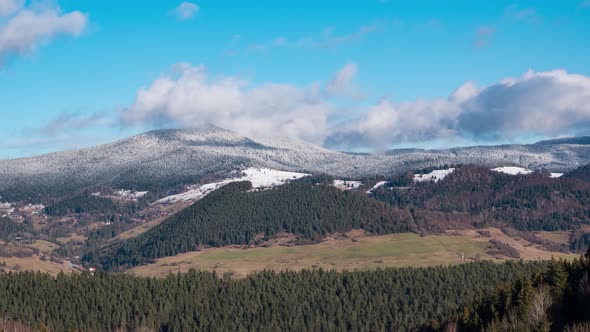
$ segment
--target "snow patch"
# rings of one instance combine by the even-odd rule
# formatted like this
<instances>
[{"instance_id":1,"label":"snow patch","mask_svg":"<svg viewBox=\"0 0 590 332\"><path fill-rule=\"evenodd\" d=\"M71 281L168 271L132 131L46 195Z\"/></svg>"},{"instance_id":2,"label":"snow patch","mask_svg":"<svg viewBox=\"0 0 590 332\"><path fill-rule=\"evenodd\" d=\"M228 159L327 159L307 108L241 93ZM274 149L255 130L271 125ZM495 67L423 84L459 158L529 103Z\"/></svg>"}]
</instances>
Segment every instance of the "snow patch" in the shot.
<instances>
[{"instance_id":1,"label":"snow patch","mask_svg":"<svg viewBox=\"0 0 590 332\"><path fill-rule=\"evenodd\" d=\"M452 173L455 169L456 168L448 168L450 169L434 170L427 174L415 174L414 177L414 182L419 182L432 181L437 182L443 179L448 175Z\"/></svg>"},{"instance_id":2,"label":"snow patch","mask_svg":"<svg viewBox=\"0 0 590 332\"><path fill-rule=\"evenodd\" d=\"M45 208L46 207L42 204L27 204L27 205L21 208L20 209L20 210L28 212L36 212L43 211Z\"/></svg>"},{"instance_id":3,"label":"snow patch","mask_svg":"<svg viewBox=\"0 0 590 332\"><path fill-rule=\"evenodd\" d=\"M527 175L532 173L535 172L531 170L526 168L513 166L507 166L503 167L499 167L491 170L494 171L512 175ZM563 173L550 173L550 178L559 178L559 177L563 176Z\"/></svg>"},{"instance_id":4,"label":"snow patch","mask_svg":"<svg viewBox=\"0 0 590 332\"><path fill-rule=\"evenodd\" d=\"M13 207L13 203L0 203L0 217L6 218L4 217L9 217L15 212L15 208Z\"/></svg>"},{"instance_id":5,"label":"snow patch","mask_svg":"<svg viewBox=\"0 0 590 332\"><path fill-rule=\"evenodd\" d=\"M249 168L241 172L241 176L225 179L221 181L198 186L194 185L188 187L186 192L165 197L153 203L156 204L163 204L193 201L198 201L213 191L223 186L232 182L248 181L252 183L253 189L270 188L287 183L292 180L299 179L306 176L312 175L310 174L280 171L266 168Z\"/></svg>"},{"instance_id":6,"label":"snow patch","mask_svg":"<svg viewBox=\"0 0 590 332\"><path fill-rule=\"evenodd\" d=\"M121 189L116 191L115 190L115 195L119 196L119 197L135 199L145 196L148 192L146 191L139 191L125 190Z\"/></svg>"},{"instance_id":7,"label":"snow patch","mask_svg":"<svg viewBox=\"0 0 590 332\"><path fill-rule=\"evenodd\" d=\"M118 190L114 190L112 194L104 194L100 192L96 192L91 194L91 196L115 199L125 199L136 200L144 196L149 192L147 191L137 191L121 189L116 189Z\"/></svg>"},{"instance_id":8,"label":"snow patch","mask_svg":"<svg viewBox=\"0 0 590 332\"><path fill-rule=\"evenodd\" d=\"M525 175L533 173L533 171L526 168L520 167L510 166L507 166L503 167L498 167L491 170L493 171L512 175Z\"/></svg>"},{"instance_id":9,"label":"snow patch","mask_svg":"<svg viewBox=\"0 0 590 332\"><path fill-rule=\"evenodd\" d=\"M372 193L372 191L383 186L387 183L389 182L387 181L381 181L379 182L373 186L370 190L367 191L368 194Z\"/></svg>"},{"instance_id":10,"label":"snow patch","mask_svg":"<svg viewBox=\"0 0 590 332\"><path fill-rule=\"evenodd\" d=\"M0 203L0 209L8 209L12 207L14 205L11 203Z\"/></svg>"},{"instance_id":11,"label":"snow patch","mask_svg":"<svg viewBox=\"0 0 590 332\"><path fill-rule=\"evenodd\" d=\"M343 190L347 190L356 189L362 186L362 182L358 181L337 180L336 179L335 181L334 179L333 184L336 188Z\"/></svg>"}]
</instances>

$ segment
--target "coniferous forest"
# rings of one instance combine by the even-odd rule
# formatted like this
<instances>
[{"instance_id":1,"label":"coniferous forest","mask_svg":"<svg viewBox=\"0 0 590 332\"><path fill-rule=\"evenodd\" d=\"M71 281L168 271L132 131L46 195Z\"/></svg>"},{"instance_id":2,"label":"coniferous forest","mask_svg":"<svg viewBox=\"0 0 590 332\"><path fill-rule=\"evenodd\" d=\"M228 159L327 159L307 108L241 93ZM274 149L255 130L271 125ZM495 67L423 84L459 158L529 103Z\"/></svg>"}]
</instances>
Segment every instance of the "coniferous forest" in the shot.
<instances>
[{"instance_id":1,"label":"coniferous forest","mask_svg":"<svg viewBox=\"0 0 590 332\"><path fill-rule=\"evenodd\" d=\"M482 227L486 224L511 227L522 231L541 230L549 231L574 229L581 224L590 224L590 183L587 174L588 168L582 167L558 179L551 178L547 172L538 172L528 175L512 175L495 172L483 167L472 165L465 165L457 168L442 181L436 182L429 181L413 184L413 172L396 177L385 186L375 190L373 197L400 208L410 208L427 214L435 211L441 213L467 213L472 216L471 220L478 221ZM436 223L429 219L427 222Z\"/></svg>"},{"instance_id":2,"label":"coniferous forest","mask_svg":"<svg viewBox=\"0 0 590 332\"><path fill-rule=\"evenodd\" d=\"M245 192L251 188L249 181L229 184L217 190L192 206L180 212L162 224L137 237L126 242L114 253L110 251L97 258L92 256L86 257L88 261L99 263L105 268L126 267L140 264L155 258L174 255L179 253L197 250L201 247L211 246L215 247L232 244L247 244L254 243L257 237L267 238L283 232L299 235L302 241L318 241L330 233L352 229L363 229L370 233L377 234L405 232L413 231L410 213L395 208L356 193L343 191L328 186L303 183L295 183L259 192Z\"/></svg>"},{"instance_id":3,"label":"coniferous forest","mask_svg":"<svg viewBox=\"0 0 590 332\"><path fill-rule=\"evenodd\" d=\"M298 272L263 272L238 280L220 278L209 272L192 272L155 279L102 272L52 276L38 273L0 274L0 311L7 319L55 331L112 331L118 329L135 332L141 328L165 331L343 331L407 331L431 328L438 329L467 310L475 310L473 303L495 289L503 287L520 278L527 278L543 272L546 268L546 263L506 263L478 262L449 267L383 269L363 272L304 271Z\"/></svg>"},{"instance_id":4,"label":"coniferous forest","mask_svg":"<svg viewBox=\"0 0 590 332\"><path fill-rule=\"evenodd\" d=\"M435 218L448 214L464 223L460 227L509 226L521 230L552 230L573 229L589 222L590 186L579 172L560 179L553 179L541 172L525 176L506 175L475 166L462 166L439 182L413 183L411 173L396 177L370 195L363 191L342 191L331 186L331 179L307 178L267 190L252 190L251 182L236 182L223 186L139 236L88 251L83 262L106 271L51 275L29 272L0 274L0 330L17 328L46 331L343 331L586 331L590 318L590 252L576 261L524 262L499 263L480 261L460 265L423 268L388 268L371 271L337 272L318 269L295 272L260 272L237 280L211 272L192 272L156 279L117 273L133 266L151 262L157 258L205 248L237 244L259 246L282 234L292 236L292 245L320 242L328 235L360 228L370 235L404 232L423 232L433 225L441 228L458 226ZM99 212L107 216L128 214L147 204L149 200L123 203L93 196L85 192L54 201L45 207L46 214L56 216ZM31 222L16 223L5 220L0 229L7 239L36 232ZM572 250L581 251L587 249L588 235L580 233L579 237L571 241Z\"/></svg>"}]
</instances>

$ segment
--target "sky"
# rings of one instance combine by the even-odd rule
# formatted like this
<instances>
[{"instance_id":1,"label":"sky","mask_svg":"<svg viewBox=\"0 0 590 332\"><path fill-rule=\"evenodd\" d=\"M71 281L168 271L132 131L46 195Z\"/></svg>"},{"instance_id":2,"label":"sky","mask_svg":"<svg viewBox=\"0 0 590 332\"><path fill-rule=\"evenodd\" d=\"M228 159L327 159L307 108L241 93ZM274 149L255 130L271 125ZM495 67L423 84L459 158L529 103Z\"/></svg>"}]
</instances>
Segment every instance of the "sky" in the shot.
<instances>
[{"instance_id":1,"label":"sky","mask_svg":"<svg viewBox=\"0 0 590 332\"><path fill-rule=\"evenodd\" d=\"M547 138L589 134L590 120L590 0L531 1L521 0L452 0L266 1L249 2L224 0L180 1L148 1L0 0L0 159L9 159L106 143L153 129L197 126L209 122L247 136L289 136L334 149L349 151L378 151L404 147L439 148L480 144L528 143Z\"/></svg>"}]
</instances>

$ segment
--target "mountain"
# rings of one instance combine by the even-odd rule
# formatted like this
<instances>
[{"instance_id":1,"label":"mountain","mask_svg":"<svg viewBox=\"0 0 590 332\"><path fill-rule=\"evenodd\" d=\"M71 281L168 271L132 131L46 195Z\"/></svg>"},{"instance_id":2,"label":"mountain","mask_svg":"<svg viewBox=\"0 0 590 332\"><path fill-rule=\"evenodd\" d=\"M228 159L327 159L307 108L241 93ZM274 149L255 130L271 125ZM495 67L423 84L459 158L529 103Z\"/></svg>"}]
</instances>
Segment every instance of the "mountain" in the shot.
<instances>
[{"instance_id":1,"label":"mountain","mask_svg":"<svg viewBox=\"0 0 590 332\"><path fill-rule=\"evenodd\" d=\"M266 167L280 170L322 173L340 177L356 178L375 175L390 176L409 170L448 164L475 164L489 166L517 165L535 169L545 168L552 171L567 171L590 161L590 145L565 143L468 147L442 150L398 150L385 153L357 154L334 151L298 140L284 137L258 138L248 138L212 125L205 125L198 128L155 130L113 143L75 151L60 152L27 158L0 161L0 196L7 200L29 199L46 195L60 195L94 185L107 185L124 188L150 190L157 186L168 187L181 183L196 182L201 176L248 167Z\"/></svg>"},{"instance_id":2,"label":"mountain","mask_svg":"<svg viewBox=\"0 0 590 332\"><path fill-rule=\"evenodd\" d=\"M590 144L590 137L588 136L584 136L580 137L568 137L549 140L540 141L534 144L556 145L561 144L571 144L582 145L586 145Z\"/></svg>"},{"instance_id":3,"label":"mountain","mask_svg":"<svg viewBox=\"0 0 590 332\"><path fill-rule=\"evenodd\" d=\"M310 183L289 183L271 190L251 192L251 182L239 182L226 185L170 218L166 221L136 238L128 240L116 253L109 252L101 259L103 267L132 266L144 263L153 259L196 250L207 247L218 247L236 244L244 245L261 244L262 237L273 238L282 232L298 236L294 243L319 242L331 233L338 232L345 232L351 229L362 229L371 234L386 234L415 231L410 214L361 194L337 189L333 186L317 185Z\"/></svg>"},{"instance_id":4,"label":"mountain","mask_svg":"<svg viewBox=\"0 0 590 332\"><path fill-rule=\"evenodd\" d=\"M569 178L578 179L585 181L590 182L590 164L587 164L573 170L565 174L564 175L565 178Z\"/></svg>"}]
</instances>

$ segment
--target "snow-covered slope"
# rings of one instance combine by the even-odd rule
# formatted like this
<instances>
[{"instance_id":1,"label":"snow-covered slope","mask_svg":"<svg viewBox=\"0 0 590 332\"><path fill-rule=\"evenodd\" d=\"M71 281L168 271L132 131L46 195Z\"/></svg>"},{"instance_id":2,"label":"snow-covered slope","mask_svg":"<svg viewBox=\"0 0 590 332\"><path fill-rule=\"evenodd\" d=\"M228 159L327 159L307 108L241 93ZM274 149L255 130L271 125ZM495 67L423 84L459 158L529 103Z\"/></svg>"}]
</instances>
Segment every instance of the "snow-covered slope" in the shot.
<instances>
[{"instance_id":1,"label":"snow-covered slope","mask_svg":"<svg viewBox=\"0 0 590 332\"><path fill-rule=\"evenodd\" d=\"M363 185L362 182L358 181L346 180L333 180L333 185L337 188L342 190L346 190L357 189Z\"/></svg>"},{"instance_id":2,"label":"snow-covered slope","mask_svg":"<svg viewBox=\"0 0 590 332\"><path fill-rule=\"evenodd\" d=\"M155 202L155 204L162 204L184 202L188 201L193 202L201 199L213 191L227 184L232 182L247 181L251 182L254 189L269 188L284 184L292 180L299 179L306 176L310 176L310 174L291 172L287 172L264 168L250 168L243 171L241 176L234 177L203 185L194 185L189 187L187 191L182 193L165 197Z\"/></svg>"},{"instance_id":3,"label":"snow-covered slope","mask_svg":"<svg viewBox=\"0 0 590 332\"><path fill-rule=\"evenodd\" d=\"M177 183L188 183L202 175L251 168L267 168L285 171L332 175L336 177L355 178L366 176L391 176L409 170L441 166L445 164L475 164L492 167L507 165L518 165L531 169L545 168L555 172L562 172L590 162L590 145L566 143L498 146L460 148L445 150L398 150L385 153L365 154L352 154L330 150L301 141L287 138L248 138L212 125L197 128L177 130L155 130L113 143L86 149L49 154L28 158L0 161L0 195L4 196L17 194L37 195L58 190L71 191L91 185L103 184L122 189L149 190L145 184L167 185Z\"/></svg>"},{"instance_id":4,"label":"snow-covered slope","mask_svg":"<svg viewBox=\"0 0 590 332\"><path fill-rule=\"evenodd\" d=\"M430 181L437 182L443 179L448 175L452 173L455 169L453 168L448 168L450 169L433 170L432 172L425 174L415 174L414 177L414 182L421 182Z\"/></svg>"},{"instance_id":5,"label":"snow-covered slope","mask_svg":"<svg viewBox=\"0 0 590 332\"><path fill-rule=\"evenodd\" d=\"M491 170L493 171L503 173L511 175L526 175L534 172L530 170L522 167L506 166L502 166L504 167L498 167Z\"/></svg>"},{"instance_id":6,"label":"snow-covered slope","mask_svg":"<svg viewBox=\"0 0 590 332\"><path fill-rule=\"evenodd\" d=\"M387 181L381 181L377 183L371 188L371 189L367 191L367 194L371 194L374 190L383 186L389 182Z\"/></svg>"},{"instance_id":7,"label":"snow-covered slope","mask_svg":"<svg viewBox=\"0 0 590 332\"><path fill-rule=\"evenodd\" d=\"M498 167L491 170L494 171L512 175L526 175L535 172L531 170L526 168L521 167L509 166L504 166L502 167ZM550 177L553 178L558 178L564 175L562 174L564 173L550 173Z\"/></svg>"}]
</instances>

